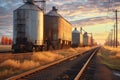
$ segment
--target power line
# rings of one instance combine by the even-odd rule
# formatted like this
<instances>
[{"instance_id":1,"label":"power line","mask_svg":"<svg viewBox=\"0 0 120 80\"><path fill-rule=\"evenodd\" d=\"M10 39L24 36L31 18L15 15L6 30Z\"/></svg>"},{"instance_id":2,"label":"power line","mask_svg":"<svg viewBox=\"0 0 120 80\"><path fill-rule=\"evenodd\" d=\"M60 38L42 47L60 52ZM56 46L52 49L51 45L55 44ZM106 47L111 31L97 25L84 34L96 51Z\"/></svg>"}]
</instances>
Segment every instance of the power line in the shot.
<instances>
[{"instance_id":1,"label":"power line","mask_svg":"<svg viewBox=\"0 0 120 80\"><path fill-rule=\"evenodd\" d=\"M114 2L113 0L109 0L108 4L109 2L108 6L108 10L107 14L108 16L108 12L111 11L115 13L115 19L114 32L114 44L117 49L118 45L118 11L119 13L118 9L114 9L116 8L112 5L114 5L113 1Z\"/></svg>"}]
</instances>

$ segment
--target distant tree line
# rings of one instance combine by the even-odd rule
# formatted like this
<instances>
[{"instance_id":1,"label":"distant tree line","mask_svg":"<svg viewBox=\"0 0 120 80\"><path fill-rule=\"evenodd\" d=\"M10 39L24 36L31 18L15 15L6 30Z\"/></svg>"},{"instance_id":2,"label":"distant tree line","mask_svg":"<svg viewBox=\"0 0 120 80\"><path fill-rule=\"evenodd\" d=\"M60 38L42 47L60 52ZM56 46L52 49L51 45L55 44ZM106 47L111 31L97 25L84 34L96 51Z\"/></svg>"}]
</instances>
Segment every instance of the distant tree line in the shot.
<instances>
[{"instance_id":1,"label":"distant tree line","mask_svg":"<svg viewBox=\"0 0 120 80\"><path fill-rule=\"evenodd\" d=\"M1 44L4 45L11 45L12 43L12 38L10 38L6 36L2 36L1 39Z\"/></svg>"}]
</instances>

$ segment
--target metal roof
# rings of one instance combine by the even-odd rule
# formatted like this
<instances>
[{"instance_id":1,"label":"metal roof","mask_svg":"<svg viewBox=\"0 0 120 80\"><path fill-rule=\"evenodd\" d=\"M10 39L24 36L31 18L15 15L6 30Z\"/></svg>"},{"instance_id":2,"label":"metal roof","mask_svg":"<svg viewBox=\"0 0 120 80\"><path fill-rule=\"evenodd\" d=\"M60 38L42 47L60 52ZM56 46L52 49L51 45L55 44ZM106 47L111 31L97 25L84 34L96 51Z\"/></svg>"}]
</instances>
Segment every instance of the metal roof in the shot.
<instances>
[{"instance_id":1,"label":"metal roof","mask_svg":"<svg viewBox=\"0 0 120 80\"><path fill-rule=\"evenodd\" d=\"M71 32L74 33L79 33L80 35L80 33L76 28Z\"/></svg>"},{"instance_id":2,"label":"metal roof","mask_svg":"<svg viewBox=\"0 0 120 80\"><path fill-rule=\"evenodd\" d=\"M45 15L53 16L57 16L60 17L60 15L55 11L52 10Z\"/></svg>"},{"instance_id":3,"label":"metal roof","mask_svg":"<svg viewBox=\"0 0 120 80\"><path fill-rule=\"evenodd\" d=\"M23 4L25 5L20 6L17 10L19 9L23 9L32 10L41 10L39 6L33 4L27 3Z\"/></svg>"},{"instance_id":4,"label":"metal roof","mask_svg":"<svg viewBox=\"0 0 120 80\"><path fill-rule=\"evenodd\" d=\"M54 5L52 8L52 10L50 10L47 14L46 12L45 16L58 17L60 17L70 24L72 27L72 24L63 17L58 13L56 8L55 7Z\"/></svg>"},{"instance_id":5,"label":"metal roof","mask_svg":"<svg viewBox=\"0 0 120 80\"><path fill-rule=\"evenodd\" d=\"M54 16L63 17L61 15L57 13L57 10L53 5L52 10L50 10L46 15L50 16Z\"/></svg>"}]
</instances>

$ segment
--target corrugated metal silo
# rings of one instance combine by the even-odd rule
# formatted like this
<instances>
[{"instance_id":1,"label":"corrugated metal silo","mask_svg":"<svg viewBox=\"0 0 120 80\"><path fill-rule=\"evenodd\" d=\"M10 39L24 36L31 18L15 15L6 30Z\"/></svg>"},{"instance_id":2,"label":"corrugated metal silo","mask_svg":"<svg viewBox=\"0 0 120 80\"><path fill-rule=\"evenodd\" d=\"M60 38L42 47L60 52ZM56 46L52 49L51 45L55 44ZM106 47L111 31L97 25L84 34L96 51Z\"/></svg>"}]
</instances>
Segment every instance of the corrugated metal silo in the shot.
<instances>
[{"instance_id":1,"label":"corrugated metal silo","mask_svg":"<svg viewBox=\"0 0 120 80\"><path fill-rule=\"evenodd\" d=\"M56 47L56 48L60 48L61 47L62 49L62 46L67 45L65 46L71 45L72 37L72 33L71 35L72 31L72 25L66 20L58 13L56 8L54 6L51 11L49 11L46 15L45 13L45 18L44 25L45 23L44 29L44 33L45 39L53 40L52 41L53 45L57 46Z\"/></svg>"},{"instance_id":2,"label":"corrugated metal silo","mask_svg":"<svg viewBox=\"0 0 120 80\"><path fill-rule=\"evenodd\" d=\"M83 35L83 46L88 46L88 35L86 31Z\"/></svg>"},{"instance_id":3,"label":"corrugated metal silo","mask_svg":"<svg viewBox=\"0 0 120 80\"><path fill-rule=\"evenodd\" d=\"M83 44L83 35L84 34L80 33L80 45L82 48Z\"/></svg>"},{"instance_id":4,"label":"corrugated metal silo","mask_svg":"<svg viewBox=\"0 0 120 80\"><path fill-rule=\"evenodd\" d=\"M78 47L80 44L80 32L75 28L72 32L72 46L74 47Z\"/></svg>"},{"instance_id":5,"label":"corrugated metal silo","mask_svg":"<svg viewBox=\"0 0 120 80\"><path fill-rule=\"evenodd\" d=\"M27 0L24 5L23 5L17 9L15 10L14 11L14 21L13 36L13 45L22 45L20 44L26 45L26 43L30 43L34 45L39 45L37 46L43 45L43 13L41 9L37 6L34 4L34 0Z\"/></svg>"}]
</instances>

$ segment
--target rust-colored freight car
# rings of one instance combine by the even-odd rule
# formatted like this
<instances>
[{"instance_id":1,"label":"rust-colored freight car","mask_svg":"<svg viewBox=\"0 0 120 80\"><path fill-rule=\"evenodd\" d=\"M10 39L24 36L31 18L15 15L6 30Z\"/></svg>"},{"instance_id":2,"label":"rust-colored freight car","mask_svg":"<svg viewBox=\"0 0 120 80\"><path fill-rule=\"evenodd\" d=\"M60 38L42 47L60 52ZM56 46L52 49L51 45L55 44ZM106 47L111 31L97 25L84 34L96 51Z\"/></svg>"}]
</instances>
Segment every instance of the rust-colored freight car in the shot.
<instances>
[{"instance_id":1,"label":"rust-colored freight car","mask_svg":"<svg viewBox=\"0 0 120 80\"><path fill-rule=\"evenodd\" d=\"M51 11L46 14L45 13L44 20L44 39L46 44L47 42L47 48L48 50L50 46L51 46L56 49L64 48L67 47L71 46L72 36L72 25L59 14L58 13L56 8L54 6Z\"/></svg>"}]
</instances>

